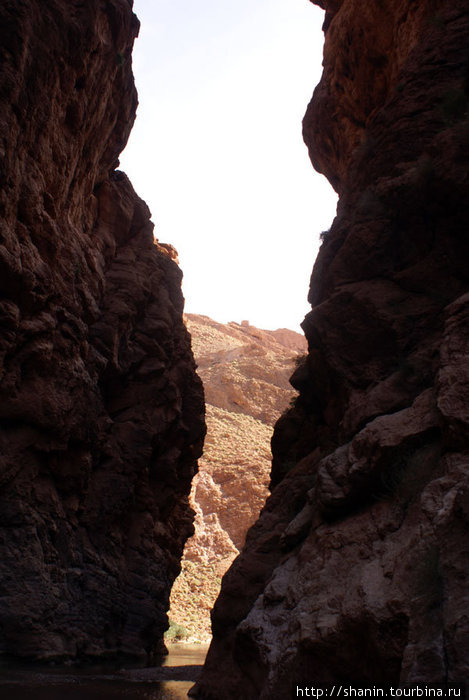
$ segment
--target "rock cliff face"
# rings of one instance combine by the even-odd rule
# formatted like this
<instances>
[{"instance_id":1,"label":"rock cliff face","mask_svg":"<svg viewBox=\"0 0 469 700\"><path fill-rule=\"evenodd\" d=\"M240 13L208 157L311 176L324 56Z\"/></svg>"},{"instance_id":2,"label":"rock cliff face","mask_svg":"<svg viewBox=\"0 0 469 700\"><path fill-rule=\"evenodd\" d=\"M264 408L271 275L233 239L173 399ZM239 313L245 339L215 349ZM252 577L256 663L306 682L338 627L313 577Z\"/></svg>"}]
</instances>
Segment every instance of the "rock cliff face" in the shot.
<instances>
[{"instance_id":1,"label":"rock cliff face","mask_svg":"<svg viewBox=\"0 0 469 700\"><path fill-rule=\"evenodd\" d=\"M203 397L182 318L181 273L165 248L154 243L149 210L116 167L133 122L137 102L131 68L131 48L139 27L130 0L24 1L0 4L0 158L0 293L0 654L37 659L79 659L119 655L142 659L160 649L171 583L178 573L183 544L193 529L188 495L203 437Z\"/></svg>"},{"instance_id":2,"label":"rock cliff face","mask_svg":"<svg viewBox=\"0 0 469 700\"><path fill-rule=\"evenodd\" d=\"M244 551L227 574L213 613L213 641L203 675L195 691L198 698L284 699L298 685L325 682L370 683L465 682L469 677L468 523L469 519L469 270L468 213L469 97L468 2L390 0L362 3L355 0L325 0L317 3L326 9L324 74L305 115L304 134L314 166L326 175L340 194L337 217L323 243L312 275L310 295L312 310L303 323L309 346L308 362L295 373L291 383L301 391L295 407L277 425L273 443L272 493L257 523L249 531Z\"/></svg>"},{"instance_id":3,"label":"rock cliff face","mask_svg":"<svg viewBox=\"0 0 469 700\"><path fill-rule=\"evenodd\" d=\"M288 329L269 331L257 329L246 322L221 324L207 317L188 314L186 319L200 376L204 384L207 406L207 433L203 456L192 485L191 504L196 512L194 536L187 542L182 563L182 572L176 581L171 594L170 619L186 628L192 637L202 641L210 639L210 611L218 594L221 578L243 545L247 530L256 520L268 494L269 473L271 466L270 442L274 423L296 395L288 380L295 363L305 355L306 343L303 336Z\"/></svg>"}]
</instances>

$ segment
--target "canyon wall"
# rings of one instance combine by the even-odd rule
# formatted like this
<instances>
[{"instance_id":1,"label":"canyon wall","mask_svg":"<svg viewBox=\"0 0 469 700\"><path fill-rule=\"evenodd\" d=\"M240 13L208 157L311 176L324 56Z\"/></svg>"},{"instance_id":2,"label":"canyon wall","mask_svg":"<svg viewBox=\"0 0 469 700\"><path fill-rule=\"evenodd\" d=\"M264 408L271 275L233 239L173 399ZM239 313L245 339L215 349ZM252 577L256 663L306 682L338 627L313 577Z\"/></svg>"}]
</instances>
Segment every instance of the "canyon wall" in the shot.
<instances>
[{"instance_id":1,"label":"canyon wall","mask_svg":"<svg viewBox=\"0 0 469 700\"><path fill-rule=\"evenodd\" d=\"M195 511L195 534L187 541L182 562L182 570L172 589L169 618L185 628L192 639L207 642L211 636L210 613L220 588L221 578L241 549L248 529L256 520L267 497L271 461L270 442L274 424L297 395L288 381L294 366L303 360L306 349L305 337L287 328L273 331L258 329L247 322L222 324L204 316L189 314L184 316L192 339L192 348L205 389L207 429L203 456L199 462L199 470L192 483L191 504Z\"/></svg>"},{"instance_id":2,"label":"canyon wall","mask_svg":"<svg viewBox=\"0 0 469 700\"><path fill-rule=\"evenodd\" d=\"M74 660L119 656L144 660L161 650L171 585L178 572L184 542L193 530L188 497L204 435L203 396L182 317L181 275L168 246L155 244L149 210L116 166L134 120L137 101L131 67L131 49L139 28L130 0L52 1L25 0L0 4L0 159L0 319L0 654L24 658Z\"/></svg>"},{"instance_id":3,"label":"canyon wall","mask_svg":"<svg viewBox=\"0 0 469 700\"><path fill-rule=\"evenodd\" d=\"M286 699L298 685L311 687L318 683L385 684L466 682L469 677L468 523L469 519L469 242L468 238L469 72L469 3L465 0L380 0L369 4L351 0L316 0L325 11L324 73L304 118L304 135L314 167L328 177L340 196L336 218L324 240L312 274L309 300L313 307L303 324L309 347L308 361L293 374L292 383L301 392L294 408L278 422L273 441L272 493L257 523L249 531L243 551L227 574L213 612L213 640L203 674L192 694L199 698Z\"/></svg>"}]
</instances>

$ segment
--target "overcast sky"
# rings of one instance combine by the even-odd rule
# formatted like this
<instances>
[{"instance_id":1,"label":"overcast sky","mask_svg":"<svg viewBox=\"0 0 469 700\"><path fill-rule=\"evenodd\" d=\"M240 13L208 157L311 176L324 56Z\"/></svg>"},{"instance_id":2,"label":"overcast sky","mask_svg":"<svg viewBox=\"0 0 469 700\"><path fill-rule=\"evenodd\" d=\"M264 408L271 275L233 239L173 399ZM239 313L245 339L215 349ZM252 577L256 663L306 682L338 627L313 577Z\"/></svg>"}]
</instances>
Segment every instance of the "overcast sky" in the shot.
<instances>
[{"instance_id":1,"label":"overcast sky","mask_svg":"<svg viewBox=\"0 0 469 700\"><path fill-rule=\"evenodd\" d=\"M149 204L158 239L176 246L184 276L183 288L187 312L205 314L221 322L247 320L261 328L287 327L297 329L309 307L306 300L310 274L319 243L319 233L330 226L335 213L336 196L326 180L312 169L301 135L301 120L321 72L323 11L305 0L135 0L134 9L142 24L134 51L134 69L140 102L135 126L121 161L121 168L127 172L138 194Z\"/></svg>"}]
</instances>

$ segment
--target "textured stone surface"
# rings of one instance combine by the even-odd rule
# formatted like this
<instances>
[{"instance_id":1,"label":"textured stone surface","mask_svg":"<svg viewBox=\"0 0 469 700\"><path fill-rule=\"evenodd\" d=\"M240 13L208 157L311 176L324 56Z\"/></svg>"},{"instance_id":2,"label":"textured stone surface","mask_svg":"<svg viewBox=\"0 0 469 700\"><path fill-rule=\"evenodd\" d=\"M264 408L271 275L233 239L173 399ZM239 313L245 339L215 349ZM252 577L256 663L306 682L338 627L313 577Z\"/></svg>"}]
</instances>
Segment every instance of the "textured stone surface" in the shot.
<instances>
[{"instance_id":1,"label":"textured stone surface","mask_svg":"<svg viewBox=\"0 0 469 700\"><path fill-rule=\"evenodd\" d=\"M278 422L274 436L273 491L257 523L250 530L243 552L227 574L213 613L214 637L202 678L194 691L199 698L285 699L297 684L311 686L318 682L381 683L466 682L469 677L468 518L469 499L468 346L469 273L468 213L469 89L468 57L469 4L465 2L390 0L362 4L355 0L324 0L326 36L324 74L305 115L304 134L314 166L325 173L340 195L338 215L324 241L312 274L310 297L312 308L303 325L309 345L308 361L292 377L301 394L293 410Z\"/></svg>"},{"instance_id":2,"label":"textured stone surface","mask_svg":"<svg viewBox=\"0 0 469 700\"><path fill-rule=\"evenodd\" d=\"M53 1L25 0L0 4L0 160L0 322L0 653L27 658L82 658L123 655L142 659L158 650L165 625L170 587L179 570L179 561L186 537L192 532L192 513L187 499L203 436L203 397L182 318L181 274L168 248L155 244L149 210L116 167L133 122L137 102L131 68L131 48L139 27L128 0Z\"/></svg>"},{"instance_id":3,"label":"textured stone surface","mask_svg":"<svg viewBox=\"0 0 469 700\"><path fill-rule=\"evenodd\" d=\"M186 319L200 376L203 380L207 404L207 435L198 473L193 480L191 503L195 511L195 534L187 543L182 564L182 571L172 588L170 618L188 629L193 639L210 640L210 611L219 591L221 578L243 545L246 532L257 518L267 496L271 464L270 443L274 423L296 395L288 381L292 369L304 356L307 345L303 336L288 329L269 331L258 329L247 322L222 324L207 317L187 314Z\"/></svg>"}]
</instances>

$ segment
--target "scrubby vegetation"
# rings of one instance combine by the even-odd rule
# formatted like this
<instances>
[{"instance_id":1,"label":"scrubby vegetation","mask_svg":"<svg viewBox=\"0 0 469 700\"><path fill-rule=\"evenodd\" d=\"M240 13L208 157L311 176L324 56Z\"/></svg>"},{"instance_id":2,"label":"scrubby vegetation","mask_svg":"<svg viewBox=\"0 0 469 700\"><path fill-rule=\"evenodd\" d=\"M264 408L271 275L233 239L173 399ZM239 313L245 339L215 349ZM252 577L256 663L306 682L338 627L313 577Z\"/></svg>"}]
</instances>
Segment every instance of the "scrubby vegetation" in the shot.
<instances>
[{"instance_id":1,"label":"scrubby vegetation","mask_svg":"<svg viewBox=\"0 0 469 700\"><path fill-rule=\"evenodd\" d=\"M170 620L169 621L169 627L164 636L166 642L185 641L190 635L190 631L183 626Z\"/></svg>"},{"instance_id":2,"label":"scrubby vegetation","mask_svg":"<svg viewBox=\"0 0 469 700\"><path fill-rule=\"evenodd\" d=\"M182 564L182 570L172 590L171 601L172 610L176 610L178 617L182 624L170 622L170 627L165 636L166 641L207 641L210 637L210 611L213 606L220 589L221 580L216 564L205 565L185 559ZM172 629L185 631L183 635L172 633ZM167 635L172 634L171 638Z\"/></svg>"}]
</instances>

